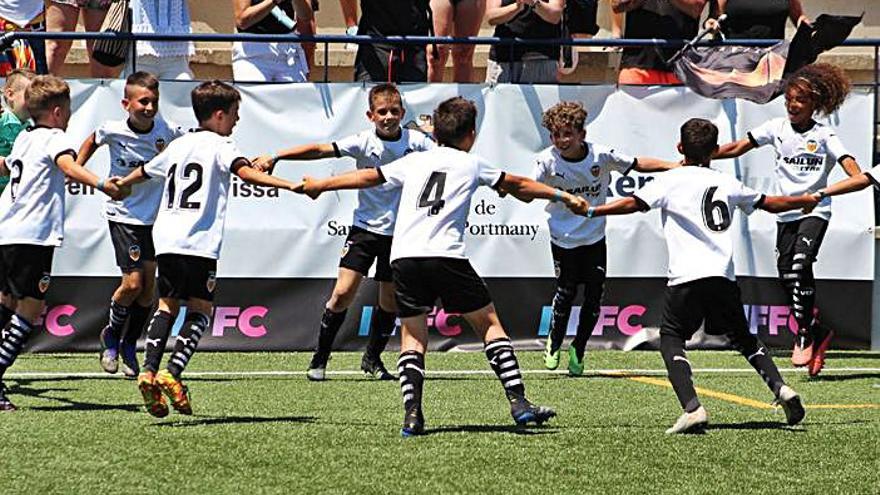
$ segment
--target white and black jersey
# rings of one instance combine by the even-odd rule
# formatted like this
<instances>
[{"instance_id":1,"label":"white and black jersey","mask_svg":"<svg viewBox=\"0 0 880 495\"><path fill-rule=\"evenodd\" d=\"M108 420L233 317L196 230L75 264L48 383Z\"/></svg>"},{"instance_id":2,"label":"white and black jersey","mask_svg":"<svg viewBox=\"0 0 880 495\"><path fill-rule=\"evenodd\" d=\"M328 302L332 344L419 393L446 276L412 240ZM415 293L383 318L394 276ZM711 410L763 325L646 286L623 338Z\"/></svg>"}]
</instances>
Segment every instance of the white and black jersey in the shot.
<instances>
[{"instance_id":1,"label":"white and black jersey","mask_svg":"<svg viewBox=\"0 0 880 495\"><path fill-rule=\"evenodd\" d=\"M432 150L410 154L390 164L380 167L379 171L389 186L400 189L400 203L398 208L390 259L436 257L465 259L464 233L473 194L477 187L481 185L496 187L503 180L504 172L477 156L449 147L438 147Z\"/></svg>"},{"instance_id":2,"label":"white and black jersey","mask_svg":"<svg viewBox=\"0 0 880 495\"><path fill-rule=\"evenodd\" d=\"M620 153L609 147L591 143L584 143L586 155L582 160L570 161L563 157L555 147L551 146L541 152L537 157L534 176L537 181L565 191L571 194L585 198L593 206L605 204L613 170L625 175L637 164L634 157ZM568 249L597 243L605 237L605 217L591 219L573 213L561 202L549 202L545 208L548 215L548 227L553 244Z\"/></svg>"},{"instance_id":3,"label":"white and black jersey","mask_svg":"<svg viewBox=\"0 0 880 495\"><path fill-rule=\"evenodd\" d=\"M813 192L826 186L829 173L834 166L846 157L851 157L831 127L816 122L805 132L797 132L787 118L778 118L769 121L748 133L749 140L756 146L772 145L776 153L775 173L777 180L776 194L781 195L796 196ZM831 214L831 198L824 198L810 214L804 214L799 210L780 213L776 216L780 222L788 222L797 220L806 216L817 216L829 221Z\"/></svg>"},{"instance_id":4,"label":"white and black jersey","mask_svg":"<svg viewBox=\"0 0 880 495\"><path fill-rule=\"evenodd\" d=\"M10 182L0 197L0 245L23 244L49 246L61 246L63 239L63 229L65 209L65 175L55 162L59 157L66 154L76 157L75 144L62 129L39 126L30 128L18 136L5 162L10 172Z\"/></svg>"},{"instance_id":5,"label":"white and black jersey","mask_svg":"<svg viewBox=\"0 0 880 495\"><path fill-rule=\"evenodd\" d=\"M144 172L148 177L164 181L164 189L153 231L156 254L178 254L218 259L221 247L224 227L226 206L231 174L235 168L248 162L230 137L224 137L208 130L200 130L185 135L172 142L165 151L145 165Z\"/></svg>"},{"instance_id":6,"label":"white and black jersey","mask_svg":"<svg viewBox=\"0 0 880 495\"><path fill-rule=\"evenodd\" d=\"M95 142L97 146L108 145L110 157L110 176L125 177L133 170L144 165L164 150L169 143L184 134L180 127L170 125L161 118L156 117L150 130L144 132L134 129L127 120L106 122L95 130ZM136 188L130 196L120 201L108 199L104 208L104 214L107 219L114 222L135 225L153 225L164 185L159 181L151 181Z\"/></svg>"},{"instance_id":7,"label":"white and black jersey","mask_svg":"<svg viewBox=\"0 0 880 495\"><path fill-rule=\"evenodd\" d=\"M378 136L374 128L345 138L332 143L337 157L351 157L355 159L357 169L377 168L390 163L412 152L429 150L435 147L435 143L423 133L403 128L398 140L387 140ZM358 190L358 205L353 214L353 225L380 235L392 235L400 193L399 189L387 185Z\"/></svg>"},{"instance_id":8,"label":"white and black jersey","mask_svg":"<svg viewBox=\"0 0 880 495\"><path fill-rule=\"evenodd\" d=\"M744 185L732 176L705 167L685 166L655 175L655 179L635 193L635 197L650 208L661 209L661 218L669 256L668 269L669 286L673 286L700 279L712 277L724 277L730 280L735 280L733 257L734 233L729 230L736 207L749 214L764 201L764 195Z\"/></svg>"}]
</instances>

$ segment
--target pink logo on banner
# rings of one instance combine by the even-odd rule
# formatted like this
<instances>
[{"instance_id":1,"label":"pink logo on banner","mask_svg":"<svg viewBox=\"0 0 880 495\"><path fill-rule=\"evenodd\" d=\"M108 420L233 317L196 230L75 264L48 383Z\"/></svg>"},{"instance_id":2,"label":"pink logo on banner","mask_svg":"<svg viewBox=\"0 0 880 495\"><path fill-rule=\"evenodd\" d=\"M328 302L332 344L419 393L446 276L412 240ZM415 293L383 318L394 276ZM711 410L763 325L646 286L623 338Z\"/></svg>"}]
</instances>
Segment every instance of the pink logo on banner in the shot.
<instances>
[{"instance_id":1,"label":"pink logo on banner","mask_svg":"<svg viewBox=\"0 0 880 495\"><path fill-rule=\"evenodd\" d=\"M227 307L219 306L215 308L212 332L212 337L223 337L224 333L227 328L236 328L244 335L251 338L261 338L269 332L263 323L269 311L265 306L255 306L247 307L243 309L239 307Z\"/></svg>"},{"instance_id":2,"label":"pink logo on banner","mask_svg":"<svg viewBox=\"0 0 880 495\"><path fill-rule=\"evenodd\" d=\"M42 321L38 321L37 325L44 323L47 332L56 337L66 337L75 333L77 329L70 323L71 317L77 312L77 307L70 305L59 305L47 309L44 314Z\"/></svg>"},{"instance_id":3,"label":"pink logo on banner","mask_svg":"<svg viewBox=\"0 0 880 495\"><path fill-rule=\"evenodd\" d=\"M435 327L440 334L445 337L454 337L459 335L463 332L461 327L462 319L461 315L457 314L449 314L439 308L435 308L433 312L428 315L427 323L429 327L431 326Z\"/></svg>"}]
</instances>

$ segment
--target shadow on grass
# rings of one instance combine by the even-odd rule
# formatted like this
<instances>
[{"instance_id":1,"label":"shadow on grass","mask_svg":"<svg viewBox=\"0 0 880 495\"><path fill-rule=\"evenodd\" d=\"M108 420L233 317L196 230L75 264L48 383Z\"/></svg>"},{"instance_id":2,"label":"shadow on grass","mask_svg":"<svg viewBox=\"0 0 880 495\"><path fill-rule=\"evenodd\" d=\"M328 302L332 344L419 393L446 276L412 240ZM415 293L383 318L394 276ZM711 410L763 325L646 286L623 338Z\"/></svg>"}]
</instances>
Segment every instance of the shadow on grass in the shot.
<instances>
[{"instance_id":1,"label":"shadow on grass","mask_svg":"<svg viewBox=\"0 0 880 495\"><path fill-rule=\"evenodd\" d=\"M23 387L22 384L30 383L30 380L16 380L16 385L9 388L10 395L18 395L46 400L58 403L58 405L34 406L23 408L32 411L116 411L137 412L141 411L141 406L134 404L101 404L74 400L66 398L47 395L56 392L66 392L74 390L69 388L52 388L38 389L27 387Z\"/></svg>"},{"instance_id":2,"label":"shadow on grass","mask_svg":"<svg viewBox=\"0 0 880 495\"><path fill-rule=\"evenodd\" d=\"M425 435L432 435L448 433L503 433L519 435L540 435L557 434L557 428L536 426L530 427L523 427L515 425L450 425L434 428L430 428L425 431Z\"/></svg>"},{"instance_id":3,"label":"shadow on grass","mask_svg":"<svg viewBox=\"0 0 880 495\"><path fill-rule=\"evenodd\" d=\"M728 424L711 423L707 425L706 430L784 430L796 433L803 433L807 431L800 427L791 427L785 423L769 421L746 421L748 422L736 423L726 423Z\"/></svg>"},{"instance_id":4,"label":"shadow on grass","mask_svg":"<svg viewBox=\"0 0 880 495\"><path fill-rule=\"evenodd\" d=\"M815 377L808 377L806 381L815 382L838 382L863 379L869 379L880 380L880 373L864 373L842 374L822 374Z\"/></svg>"},{"instance_id":5,"label":"shadow on grass","mask_svg":"<svg viewBox=\"0 0 880 495\"><path fill-rule=\"evenodd\" d=\"M291 416L269 417L243 416L197 417L193 419L183 419L151 424L154 427L170 427L174 428L179 427L205 426L214 425L239 424L282 423L312 424L316 422L317 418L310 416Z\"/></svg>"}]
</instances>

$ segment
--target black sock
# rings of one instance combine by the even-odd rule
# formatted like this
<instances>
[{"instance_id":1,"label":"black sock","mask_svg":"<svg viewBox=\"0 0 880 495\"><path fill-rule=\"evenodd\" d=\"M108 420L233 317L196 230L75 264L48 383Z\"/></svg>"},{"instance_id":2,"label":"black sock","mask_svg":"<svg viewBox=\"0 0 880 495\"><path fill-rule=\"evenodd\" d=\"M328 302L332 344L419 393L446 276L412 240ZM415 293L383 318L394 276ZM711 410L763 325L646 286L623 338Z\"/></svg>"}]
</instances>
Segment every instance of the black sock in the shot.
<instances>
[{"instance_id":1,"label":"black sock","mask_svg":"<svg viewBox=\"0 0 880 495\"><path fill-rule=\"evenodd\" d=\"M145 359L143 369L154 372L158 371L174 319L170 313L159 310L155 312L149 324L145 346Z\"/></svg>"},{"instance_id":2,"label":"black sock","mask_svg":"<svg viewBox=\"0 0 880 495\"><path fill-rule=\"evenodd\" d=\"M689 413L694 411L700 407L700 403L697 397L692 380L692 372L690 363L687 359L684 347L684 339L678 335L666 334L661 331L660 349L668 373L668 377L684 411Z\"/></svg>"},{"instance_id":3,"label":"black sock","mask_svg":"<svg viewBox=\"0 0 880 495\"><path fill-rule=\"evenodd\" d=\"M422 403L422 394L424 382L424 354L414 351L408 351L399 355L398 366L399 379L404 406L405 411L409 411L413 408L417 408L421 411Z\"/></svg>"},{"instance_id":4,"label":"black sock","mask_svg":"<svg viewBox=\"0 0 880 495\"><path fill-rule=\"evenodd\" d=\"M210 317L202 313L191 311L187 313L182 329L176 339L174 350L169 359L167 369L175 378L179 378L193 355L204 332L207 328L210 322Z\"/></svg>"},{"instance_id":5,"label":"black sock","mask_svg":"<svg viewBox=\"0 0 880 495\"><path fill-rule=\"evenodd\" d=\"M511 342L508 338L500 338L487 343L485 346L485 353L490 365L503 386L506 394L509 400L520 399L525 399L525 389L520 369Z\"/></svg>"},{"instance_id":6,"label":"black sock","mask_svg":"<svg viewBox=\"0 0 880 495\"><path fill-rule=\"evenodd\" d=\"M129 314L128 327L123 337L123 344L136 344L137 340L141 337L152 307L145 307L135 303L130 308Z\"/></svg>"},{"instance_id":7,"label":"black sock","mask_svg":"<svg viewBox=\"0 0 880 495\"><path fill-rule=\"evenodd\" d=\"M365 353L366 356L373 358L378 358L385 349L390 338L395 328L396 313L386 312L377 306L373 312L371 320L369 339Z\"/></svg>"},{"instance_id":8,"label":"black sock","mask_svg":"<svg viewBox=\"0 0 880 495\"><path fill-rule=\"evenodd\" d=\"M759 339L746 331L744 334L731 336L731 340L733 344L749 362L758 373L774 395L778 396L779 390L785 383L768 350Z\"/></svg>"},{"instance_id":9,"label":"black sock","mask_svg":"<svg viewBox=\"0 0 880 495\"><path fill-rule=\"evenodd\" d=\"M551 340L551 350L555 353L561 346L565 337L570 317L572 306L577 293L577 285L563 284L557 283L551 307L552 313L549 332Z\"/></svg>"},{"instance_id":10,"label":"black sock","mask_svg":"<svg viewBox=\"0 0 880 495\"><path fill-rule=\"evenodd\" d=\"M0 330L4 329L8 324L14 314L14 310L8 308L0 303Z\"/></svg>"},{"instance_id":11,"label":"black sock","mask_svg":"<svg viewBox=\"0 0 880 495\"><path fill-rule=\"evenodd\" d=\"M109 311L108 324L110 331L110 335L113 337L114 341L118 343L125 328L126 323L129 317L129 306L122 305L116 302L111 299Z\"/></svg>"},{"instance_id":12,"label":"black sock","mask_svg":"<svg viewBox=\"0 0 880 495\"><path fill-rule=\"evenodd\" d=\"M325 307L325 311L322 317L318 340L318 344L315 353L327 356L330 354L334 340L341 326L345 319L347 313L347 309L337 313Z\"/></svg>"},{"instance_id":13,"label":"black sock","mask_svg":"<svg viewBox=\"0 0 880 495\"><path fill-rule=\"evenodd\" d=\"M8 368L14 363L33 331L33 326L24 318L17 314L13 314L7 327L2 330L2 334L0 340L0 380Z\"/></svg>"},{"instance_id":14,"label":"black sock","mask_svg":"<svg viewBox=\"0 0 880 495\"><path fill-rule=\"evenodd\" d=\"M576 336L571 344L574 349L579 360L583 359L586 345L594 329L599 317L599 308L593 309L583 306L580 313Z\"/></svg>"}]
</instances>

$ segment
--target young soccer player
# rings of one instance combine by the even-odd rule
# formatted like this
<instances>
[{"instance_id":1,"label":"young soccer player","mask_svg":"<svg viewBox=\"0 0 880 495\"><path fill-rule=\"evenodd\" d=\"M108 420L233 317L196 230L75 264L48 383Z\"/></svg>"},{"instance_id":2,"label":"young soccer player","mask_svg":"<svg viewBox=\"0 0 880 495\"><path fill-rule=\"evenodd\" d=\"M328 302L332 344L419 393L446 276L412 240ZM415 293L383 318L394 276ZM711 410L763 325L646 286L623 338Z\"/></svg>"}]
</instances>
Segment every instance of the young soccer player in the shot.
<instances>
[{"instance_id":1,"label":"young soccer player","mask_svg":"<svg viewBox=\"0 0 880 495\"><path fill-rule=\"evenodd\" d=\"M692 382L692 371L683 346L705 320L705 332L712 334L725 334L765 381L784 411L789 425L798 424L806 414L797 393L785 384L767 349L749 330L734 272L733 257L733 235L730 231L734 208L739 208L749 215L756 208L775 213L816 205L814 196L766 196L747 187L731 176L709 169L711 158L717 147L718 128L704 119L691 119L682 126L679 150L684 156L684 166L661 174L631 197L598 206L590 206L585 215L589 218L659 209L669 255L668 271L669 277L660 334L660 347L670 381L684 412L666 434L685 433L702 430L708 422L706 410L701 406Z\"/></svg>"},{"instance_id":2,"label":"young soccer player","mask_svg":"<svg viewBox=\"0 0 880 495\"><path fill-rule=\"evenodd\" d=\"M14 362L28 340L43 309L45 296L51 281L51 268L54 250L61 245L63 238L65 192L65 178L94 187L111 196L120 197L120 189L110 181L104 181L76 163L75 144L65 133L70 116L70 89L64 81L52 76L37 76L25 91L28 112L36 125L19 136L0 170L11 178L9 185L0 196L0 289L11 296L0 308L0 411L12 411L17 408L8 398L2 380L3 374Z\"/></svg>"},{"instance_id":3,"label":"young soccer player","mask_svg":"<svg viewBox=\"0 0 880 495\"><path fill-rule=\"evenodd\" d=\"M110 300L108 323L101 332L100 340L102 349L100 356L101 367L108 373L116 373L118 369L118 355L122 354L122 369L125 377L134 378L139 374L136 345L144 329L153 304L155 288L156 262L151 229L162 197L163 185L160 181L152 181L138 187L132 195L121 201L108 200L104 208L104 215L108 222L117 264L122 273L122 281ZM181 128L169 124L158 115L159 95L159 81L154 75L144 72L136 72L127 77L122 105L128 114L128 119L103 123L81 144L78 160L79 165L85 165L100 146L107 145L110 153L110 175L123 177L151 160L171 142L183 134Z\"/></svg>"},{"instance_id":4,"label":"young soccer player","mask_svg":"<svg viewBox=\"0 0 880 495\"><path fill-rule=\"evenodd\" d=\"M399 314L402 322L401 352L398 365L405 412L402 436L421 435L424 431L422 396L428 335L426 316L439 298L447 311L461 314L484 342L486 357L504 387L516 424L542 423L556 415L551 409L534 405L526 399L522 376L510 340L501 325L485 283L475 272L465 256L464 231L473 193L479 185L491 186L501 193L509 193L522 200L541 198L561 201L574 210L584 212L586 202L581 198L523 177L507 174L468 152L476 139L476 107L471 101L456 97L440 103L434 113L434 135L440 147L428 151L411 154L389 164L320 180L305 178L302 190L312 198L330 190L374 187L384 185L400 189L400 199L391 250L391 263Z\"/></svg>"},{"instance_id":5,"label":"young soccer player","mask_svg":"<svg viewBox=\"0 0 880 495\"><path fill-rule=\"evenodd\" d=\"M219 81L203 82L192 91L192 106L200 128L171 142L165 150L145 165L140 166L119 182L122 188L151 179L164 181L164 189L153 231L153 238L157 255L159 304L148 327L144 365L137 381L148 411L152 416L163 417L168 414L168 406L162 394L167 395L173 407L182 414L192 414L187 387L181 382L181 375L192 356L203 333L209 324L213 309L212 303L216 285L216 267L222 241L229 184L233 172L246 182L265 186L292 189L294 184L255 170L229 137L238 119L240 95L236 89ZM160 361L172 326L178 314L182 301L187 307L185 319L165 369L159 370Z\"/></svg>"},{"instance_id":6,"label":"young soccer player","mask_svg":"<svg viewBox=\"0 0 880 495\"><path fill-rule=\"evenodd\" d=\"M797 195L817 190L825 186L832 167L838 163L849 176L859 175L861 169L853 156L849 154L831 128L814 120L816 114L830 115L842 105L850 89L850 83L842 69L833 65L820 63L803 67L788 79L785 92L787 118L773 119L748 133L748 138L721 146L716 158L737 157L752 149L766 145L773 146L776 152L775 174L777 179L777 190L780 194ZM831 216L831 199L825 197L821 204L809 214L797 211L783 213L777 216L777 266L781 281L788 295L791 309L798 327L792 358L793 366L808 366L810 376L818 375L824 365L826 351L833 337L833 331L818 323L814 315L815 301L815 281L812 266L816 259Z\"/></svg>"},{"instance_id":7,"label":"young soccer player","mask_svg":"<svg viewBox=\"0 0 880 495\"><path fill-rule=\"evenodd\" d=\"M549 203L546 208L551 239L551 250L557 282L552 302L552 316L544 354L545 368L556 369L559 365L561 350L572 308L580 286L584 285L584 295L576 335L568 349L568 369L571 376L583 375L585 347L598 319L606 274L605 218L588 219L573 213L557 203ZM595 205L604 204L613 170L625 175L632 169L642 172L663 171L680 165L646 157L633 157L603 145L587 142L585 127L587 113L581 104L573 102L561 102L544 112L542 124L550 132L552 145L538 154L534 175L536 180L584 198Z\"/></svg>"},{"instance_id":8,"label":"young soccer player","mask_svg":"<svg viewBox=\"0 0 880 495\"><path fill-rule=\"evenodd\" d=\"M36 74L26 69L16 69L7 74L3 90L3 98L5 105L0 116L0 157L4 157L9 154L17 137L26 128L26 122L30 117L27 111L27 103L25 99L25 91ZM1 176L0 181L0 194L9 182L9 176Z\"/></svg>"},{"instance_id":9,"label":"young soccer player","mask_svg":"<svg viewBox=\"0 0 880 495\"><path fill-rule=\"evenodd\" d=\"M353 214L353 224L345 242L340 260L337 281L324 310L318 335L318 342L306 375L312 381L323 381L333 342L362 281L372 265L376 264L375 280L379 282L379 297L378 306L372 315L368 344L362 358L361 369L368 375L384 380L394 379L382 362L381 355L394 329L397 309L394 300L394 292L389 257L400 190L385 186L358 191L358 205ZM375 128L330 143L303 145L281 151L274 155L265 155L255 160L255 166L268 169L278 160L306 160L348 157L354 158L356 169L377 168L398 159L411 152L428 150L434 147L433 141L421 132L401 128L401 121L405 115L402 98L396 87L391 84L379 84L369 91L369 110L366 115Z\"/></svg>"}]
</instances>

